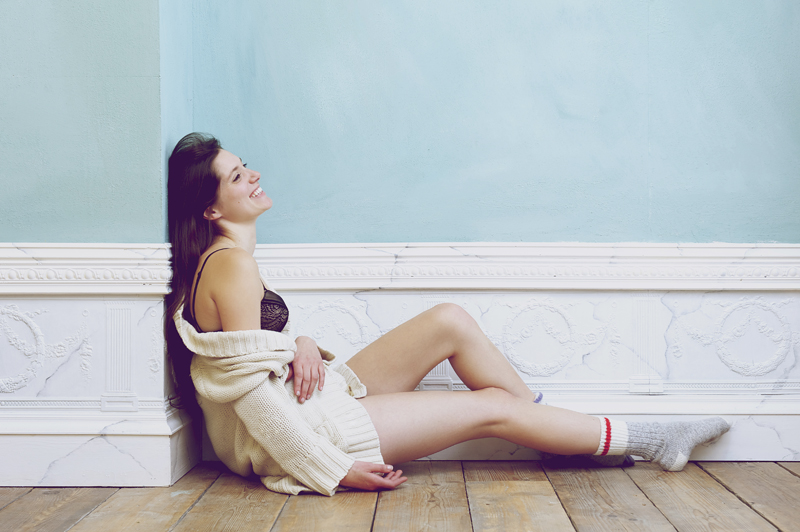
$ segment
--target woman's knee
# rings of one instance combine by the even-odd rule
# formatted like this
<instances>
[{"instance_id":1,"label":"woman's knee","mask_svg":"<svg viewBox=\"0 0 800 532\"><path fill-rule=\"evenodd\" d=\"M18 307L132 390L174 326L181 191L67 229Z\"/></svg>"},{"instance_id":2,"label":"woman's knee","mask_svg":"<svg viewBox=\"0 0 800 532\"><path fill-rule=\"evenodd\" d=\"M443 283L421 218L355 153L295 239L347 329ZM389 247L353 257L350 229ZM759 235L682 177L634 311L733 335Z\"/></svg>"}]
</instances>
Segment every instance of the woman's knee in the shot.
<instances>
[{"instance_id":1,"label":"woman's knee","mask_svg":"<svg viewBox=\"0 0 800 532\"><path fill-rule=\"evenodd\" d=\"M489 387L469 392L473 397L475 401L474 407L476 412L482 412L483 424L489 435L496 436L501 427L505 426L509 420L509 415L513 410L513 404L520 399L503 389L494 387Z\"/></svg>"},{"instance_id":2,"label":"woman's knee","mask_svg":"<svg viewBox=\"0 0 800 532\"><path fill-rule=\"evenodd\" d=\"M477 394L483 401L487 401L501 408L505 407L520 399L511 393L499 387L486 387L472 392L473 394Z\"/></svg>"},{"instance_id":3,"label":"woman's knee","mask_svg":"<svg viewBox=\"0 0 800 532\"><path fill-rule=\"evenodd\" d=\"M452 303L442 303L437 305L430 310L432 317L443 330L458 335L467 333L474 330L478 327L477 324L470 314L459 305Z\"/></svg>"}]
</instances>

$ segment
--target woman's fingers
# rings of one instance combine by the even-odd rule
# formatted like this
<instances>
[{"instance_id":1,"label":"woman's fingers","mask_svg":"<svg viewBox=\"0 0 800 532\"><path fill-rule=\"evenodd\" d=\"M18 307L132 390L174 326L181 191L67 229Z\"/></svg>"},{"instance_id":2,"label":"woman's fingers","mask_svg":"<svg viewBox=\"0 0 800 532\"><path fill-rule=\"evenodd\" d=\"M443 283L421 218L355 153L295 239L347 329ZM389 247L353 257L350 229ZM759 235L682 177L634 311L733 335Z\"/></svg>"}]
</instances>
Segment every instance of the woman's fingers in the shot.
<instances>
[{"instance_id":1,"label":"woman's fingers","mask_svg":"<svg viewBox=\"0 0 800 532\"><path fill-rule=\"evenodd\" d=\"M393 489L407 480L407 478L402 476L402 470L393 471L393 466L385 464L374 464L371 471L375 476L377 480L374 480L375 484L375 489Z\"/></svg>"},{"instance_id":2,"label":"woman's fingers","mask_svg":"<svg viewBox=\"0 0 800 532\"><path fill-rule=\"evenodd\" d=\"M292 365L294 368L294 387L295 395L299 398L297 399L302 399L302 386L304 379L304 370L303 365L296 362L292 363Z\"/></svg>"},{"instance_id":3,"label":"woman's fingers","mask_svg":"<svg viewBox=\"0 0 800 532\"><path fill-rule=\"evenodd\" d=\"M324 380L324 365L320 363L319 365L309 365L305 363L295 362L290 365L295 367L294 376L294 386L295 394L301 403L310 398L317 386L322 391Z\"/></svg>"},{"instance_id":4,"label":"woman's fingers","mask_svg":"<svg viewBox=\"0 0 800 532\"><path fill-rule=\"evenodd\" d=\"M394 471L392 466L383 464L376 464L365 462L356 461L353 465L350 470L340 483L341 485L371 491L382 489L394 489L408 479L402 476L402 470Z\"/></svg>"},{"instance_id":5,"label":"woman's fingers","mask_svg":"<svg viewBox=\"0 0 800 532\"><path fill-rule=\"evenodd\" d=\"M313 393L318 383L319 379L319 368L313 367L309 367L308 378L303 387L304 391L303 397L309 399Z\"/></svg>"},{"instance_id":6,"label":"woman's fingers","mask_svg":"<svg viewBox=\"0 0 800 532\"><path fill-rule=\"evenodd\" d=\"M383 480L387 481L392 488L396 487L408 480L407 477L402 477L402 470L398 470L390 473L384 476Z\"/></svg>"},{"instance_id":7,"label":"woman's fingers","mask_svg":"<svg viewBox=\"0 0 800 532\"><path fill-rule=\"evenodd\" d=\"M407 477L402 477L402 470L397 470L399 471L394 471L387 474L382 477L377 477L379 478L378 485L379 488L388 489L393 489L406 481L407 481Z\"/></svg>"},{"instance_id":8,"label":"woman's fingers","mask_svg":"<svg viewBox=\"0 0 800 532\"><path fill-rule=\"evenodd\" d=\"M313 340L307 337L301 336L296 339L297 348L294 359L291 365L294 369L294 391L295 395L301 403L310 398L316 389L322 390L324 385L325 377L325 365L321 353Z\"/></svg>"}]
</instances>

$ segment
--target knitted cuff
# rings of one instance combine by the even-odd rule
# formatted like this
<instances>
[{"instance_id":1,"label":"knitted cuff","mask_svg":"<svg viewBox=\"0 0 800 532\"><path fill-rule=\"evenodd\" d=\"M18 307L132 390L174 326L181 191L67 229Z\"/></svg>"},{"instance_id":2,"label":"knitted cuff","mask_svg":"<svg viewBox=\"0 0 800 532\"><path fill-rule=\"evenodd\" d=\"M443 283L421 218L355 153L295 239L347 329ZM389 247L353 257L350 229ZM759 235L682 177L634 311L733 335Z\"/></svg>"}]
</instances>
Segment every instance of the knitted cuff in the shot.
<instances>
[{"instance_id":1,"label":"knitted cuff","mask_svg":"<svg viewBox=\"0 0 800 532\"><path fill-rule=\"evenodd\" d=\"M609 418L599 417L601 424L601 430L598 448L594 455L604 456L607 455L621 455L628 454L628 444L629 436L627 423L619 420L610 420Z\"/></svg>"},{"instance_id":2,"label":"knitted cuff","mask_svg":"<svg viewBox=\"0 0 800 532\"><path fill-rule=\"evenodd\" d=\"M296 467L287 468L286 471L306 486L324 495L333 496L339 483L349 471L355 460L325 440L320 439L320 445L306 457L303 463Z\"/></svg>"}]
</instances>

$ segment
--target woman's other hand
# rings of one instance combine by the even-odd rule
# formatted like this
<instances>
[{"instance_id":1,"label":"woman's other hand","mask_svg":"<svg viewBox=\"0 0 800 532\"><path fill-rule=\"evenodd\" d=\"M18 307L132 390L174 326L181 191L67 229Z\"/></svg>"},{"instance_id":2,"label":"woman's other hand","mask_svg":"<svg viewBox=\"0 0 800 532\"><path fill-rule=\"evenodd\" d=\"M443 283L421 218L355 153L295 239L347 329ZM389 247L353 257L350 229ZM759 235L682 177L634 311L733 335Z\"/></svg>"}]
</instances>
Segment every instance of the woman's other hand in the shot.
<instances>
[{"instance_id":1,"label":"woman's other hand","mask_svg":"<svg viewBox=\"0 0 800 532\"><path fill-rule=\"evenodd\" d=\"M386 490L393 489L406 481L407 477L402 477L402 470L393 471L392 465L376 464L367 462L355 461L353 465L344 478L340 481L340 485L348 487L371 491L386 489Z\"/></svg>"},{"instance_id":2,"label":"woman's other hand","mask_svg":"<svg viewBox=\"0 0 800 532\"><path fill-rule=\"evenodd\" d=\"M296 339L297 350L293 361L289 366L289 373L286 380L294 379L294 389L295 395L300 403L305 402L313 393L315 388L322 390L324 385L325 377L325 368L321 354L314 340L308 337L302 336Z\"/></svg>"}]
</instances>

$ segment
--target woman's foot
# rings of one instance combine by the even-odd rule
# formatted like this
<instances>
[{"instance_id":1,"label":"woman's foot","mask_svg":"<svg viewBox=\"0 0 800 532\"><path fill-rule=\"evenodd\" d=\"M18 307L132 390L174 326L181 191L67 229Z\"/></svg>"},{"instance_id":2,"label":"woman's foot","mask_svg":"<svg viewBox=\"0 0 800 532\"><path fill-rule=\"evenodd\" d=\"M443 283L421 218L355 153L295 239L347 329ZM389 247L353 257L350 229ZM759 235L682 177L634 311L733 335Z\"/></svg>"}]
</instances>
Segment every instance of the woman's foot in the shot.
<instances>
[{"instance_id":1,"label":"woman's foot","mask_svg":"<svg viewBox=\"0 0 800 532\"><path fill-rule=\"evenodd\" d=\"M594 454L599 456L630 455L639 456L659 464L666 471L681 471L686 464L694 448L698 445L712 442L728 431L730 427L729 423L719 416L690 422L648 423L636 422L630 423L601 417L602 434L598 451Z\"/></svg>"}]
</instances>

